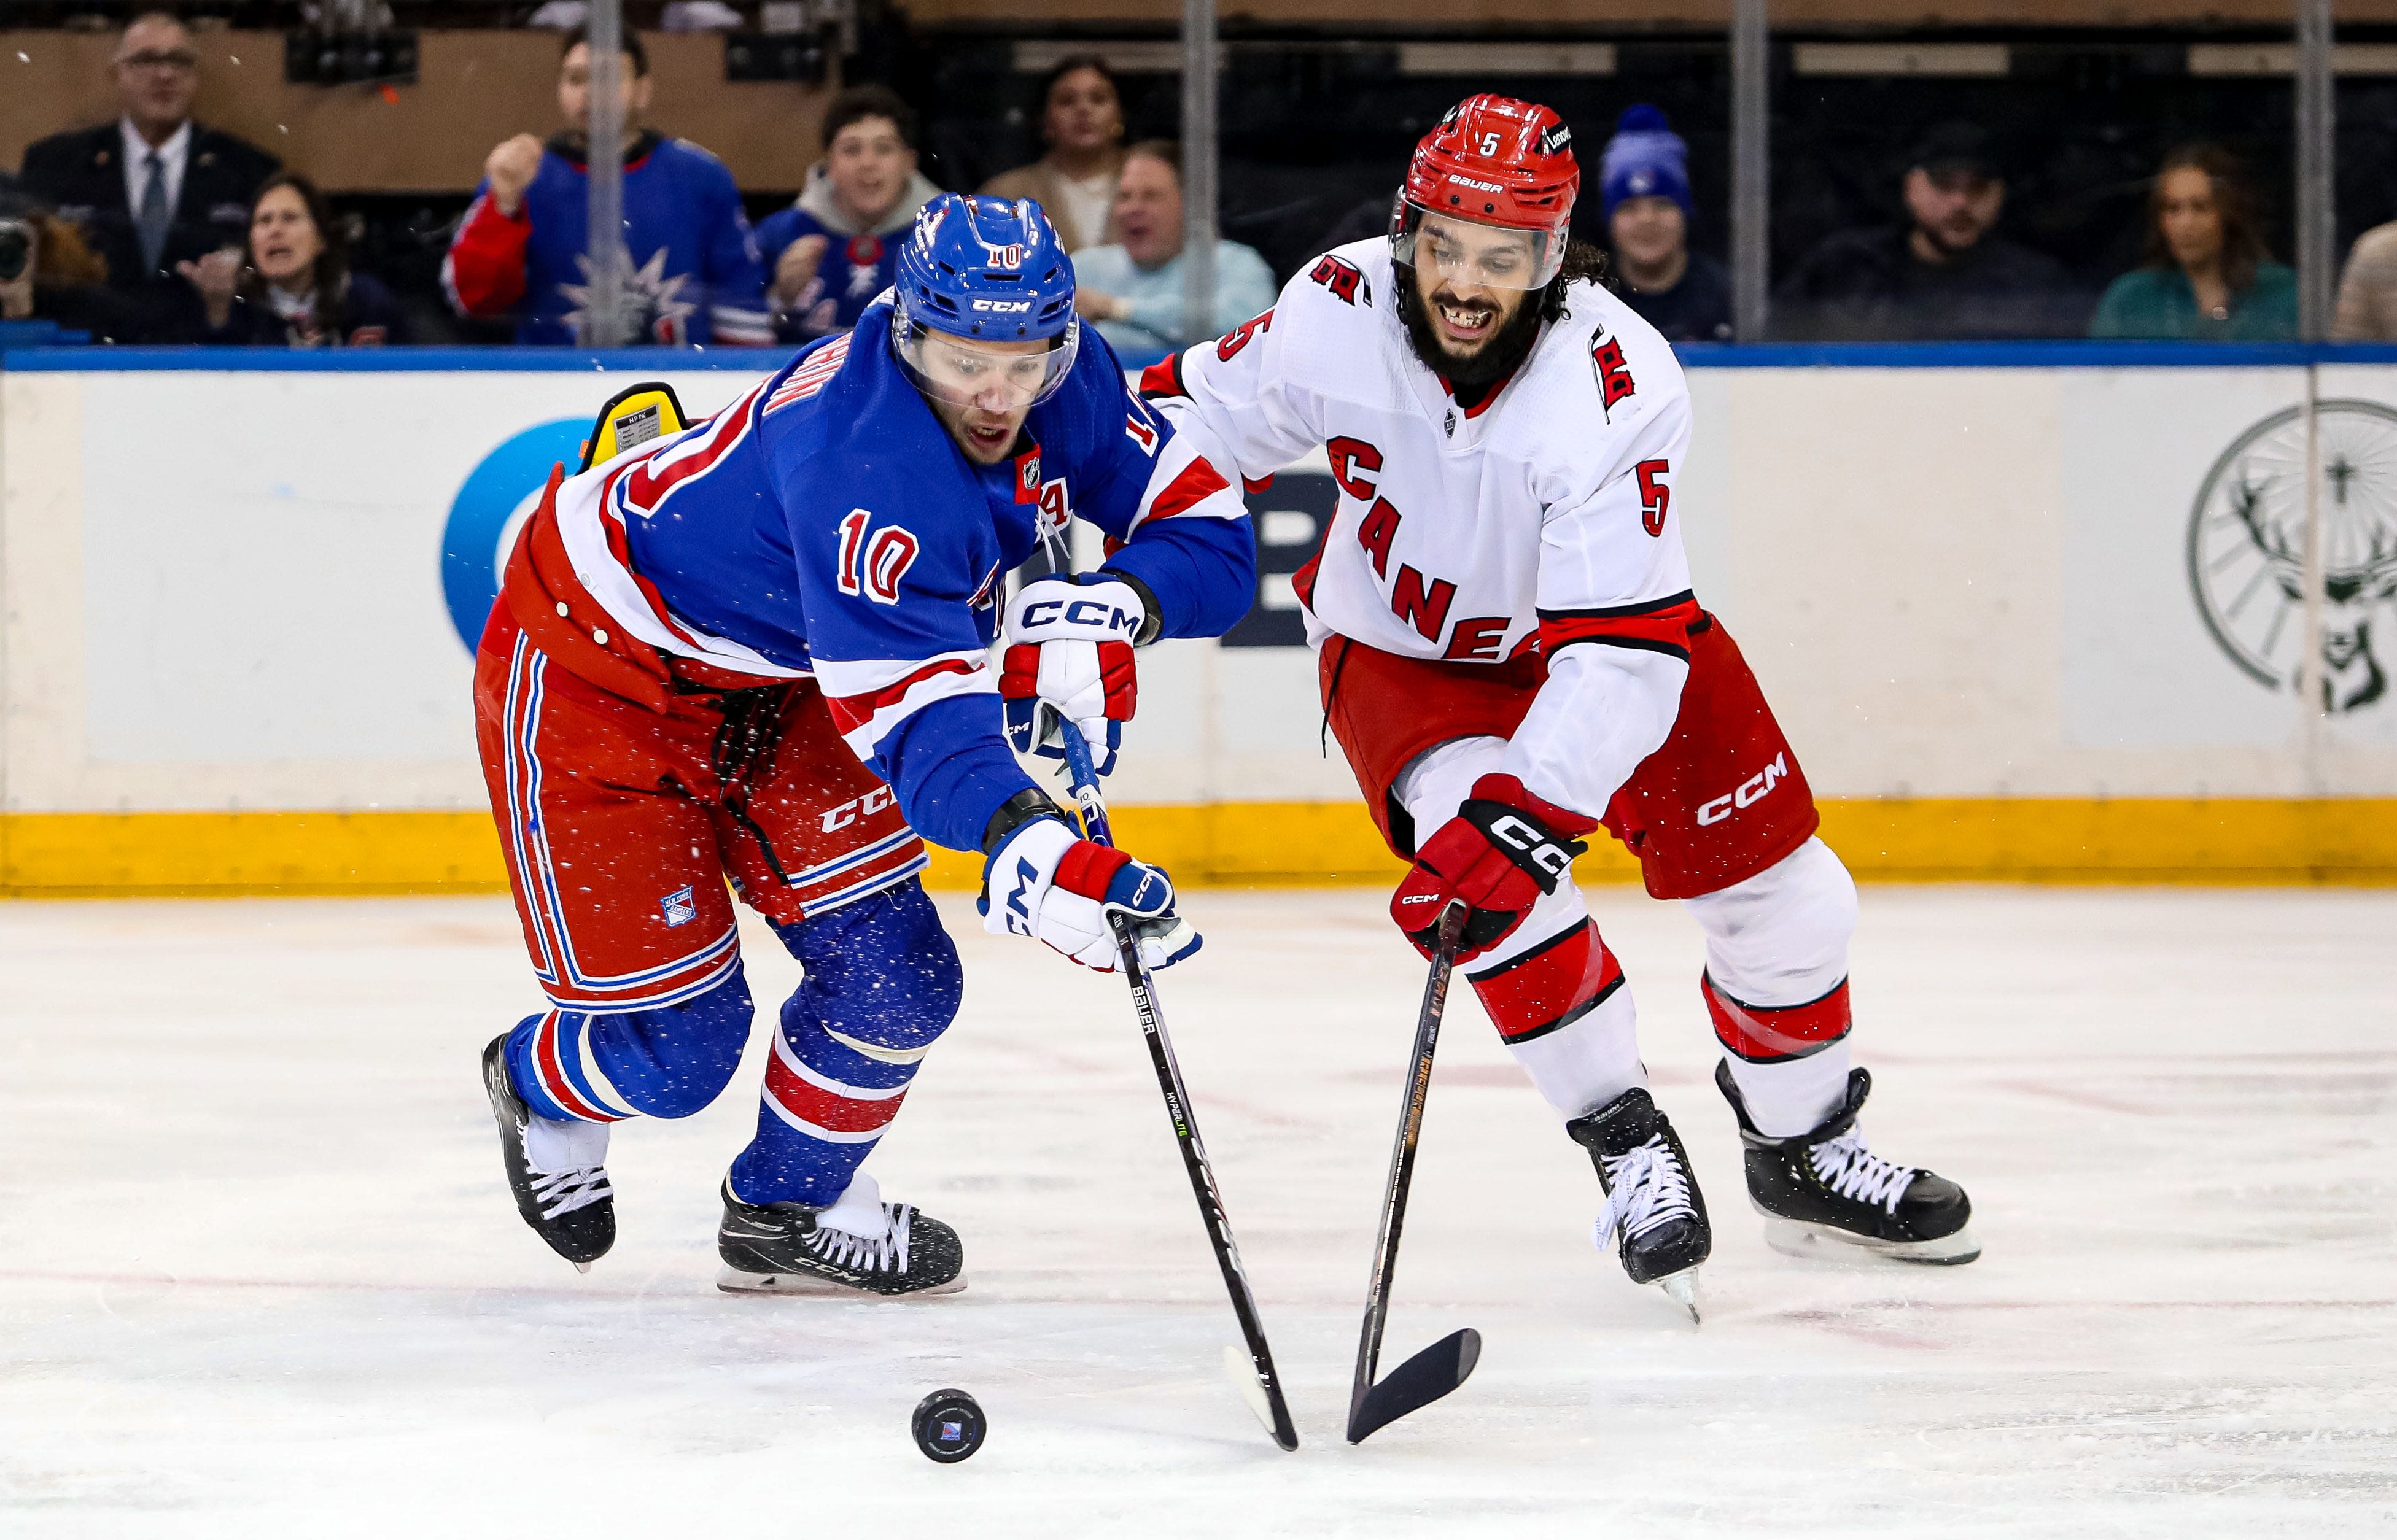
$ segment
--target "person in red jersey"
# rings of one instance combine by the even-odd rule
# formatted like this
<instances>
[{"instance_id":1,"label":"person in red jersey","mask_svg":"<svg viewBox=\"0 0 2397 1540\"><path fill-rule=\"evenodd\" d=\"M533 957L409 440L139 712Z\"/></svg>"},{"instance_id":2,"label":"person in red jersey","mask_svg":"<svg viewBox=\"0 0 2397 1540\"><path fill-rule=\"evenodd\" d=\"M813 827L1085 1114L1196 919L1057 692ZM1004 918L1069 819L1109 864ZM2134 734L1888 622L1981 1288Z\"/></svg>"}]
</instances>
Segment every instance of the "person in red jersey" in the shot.
<instances>
[{"instance_id":1,"label":"person in red jersey","mask_svg":"<svg viewBox=\"0 0 2397 1540\"><path fill-rule=\"evenodd\" d=\"M1341 246L1303 267L1266 313L1151 368L1143 387L1212 463L1257 481L1320 445L1341 493L1323 547L1296 578L1327 715L1389 848L1413 864L1392 900L1393 919L1426 954L1450 905L1468 907L1460 963L1508 1047L1592 1158L1606 1195L1598 1225L1635 1282L1659 1282L1688 1303L1711 1243L1706 1208L1681 1140L1646 1089L1630 989L1569 877L1570 861L1601 825L1638 856L1650 895L1682 901L1706 933L1707 963L1699 984L1724 1053L1715 1077L1741 1128L1748 1189L1776 1246L1805 1252L1841 1241L1895 1258L1957 1263L1978 1255L1958 1185L1872 1153L1855 1125L1870 1077L1850 1064L1848 952L1856 903L1851 877L1823 841L1805 775L1728 631L1694 595L1674 495L1691 448L1690 398L1672 351L1604 282L1603 258L1567 237L1579 176L1565 124L1547 107L1480 94L1454 107L1415 150L1388 236Z\"/></svg>"}]
</instances>

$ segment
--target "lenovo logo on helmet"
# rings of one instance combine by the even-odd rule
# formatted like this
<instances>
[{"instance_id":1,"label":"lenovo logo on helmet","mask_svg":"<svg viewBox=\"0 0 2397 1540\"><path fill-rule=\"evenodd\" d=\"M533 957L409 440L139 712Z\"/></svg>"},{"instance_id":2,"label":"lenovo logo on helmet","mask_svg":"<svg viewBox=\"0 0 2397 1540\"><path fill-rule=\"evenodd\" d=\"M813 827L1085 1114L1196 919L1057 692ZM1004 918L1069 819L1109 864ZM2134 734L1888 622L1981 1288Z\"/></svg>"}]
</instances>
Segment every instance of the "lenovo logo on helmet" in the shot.
<instances>
[{"instance_id":1,"label":"lenovo logo on helmet","mask_svg":"<svg viewBox=\"0 0 2397 1540\"><path fill-rule=\"evenodd\" d=\"M1539 149L1543 154L1554 154L1563 151L1571 144L1572 136L1569 128L1560 123L1543 134L1539 141Z\"/></svg>"},{"instance_id":2,"label":"lenovo logo on helmet","mask_svg":"<svg viewBox=\"0 0 2397 1540\"><path fill-rule=\"evenodd\" d=\"M1031 301L1022 301L976 299L970 303L972 311L998 313L1023 313L1031 311L1033 306Z\"/></svg>"}]
</instances>

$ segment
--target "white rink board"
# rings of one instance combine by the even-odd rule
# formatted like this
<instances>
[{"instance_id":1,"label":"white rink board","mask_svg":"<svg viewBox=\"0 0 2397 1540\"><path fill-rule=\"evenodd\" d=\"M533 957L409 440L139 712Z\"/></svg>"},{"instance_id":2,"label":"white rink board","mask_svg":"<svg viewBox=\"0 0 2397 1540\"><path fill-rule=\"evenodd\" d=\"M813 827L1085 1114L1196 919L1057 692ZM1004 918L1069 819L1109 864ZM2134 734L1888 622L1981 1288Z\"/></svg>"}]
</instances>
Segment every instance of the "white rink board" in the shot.
<instances>
[{"instance_id":1,"label":"white rink board","mask_svg":"<svg viewBox=\"0 0 2397 1540\"><path fill-rule=\"evenodd\" d=\"M2397 783L2397 687L2344 713L2309 746L2291 687L2246 676L2202 619L2186 553L2194 502L2227 447L2252 425L2304 399L2304 368L1734 368L1693 369L1696 443L1676 497L1701 596L1743 644L1822 795L1838 798L2387 795ZM444 604L441 551L463 487L484 457L539 424L579 422L630 375L556 371L0 372L0 537L6 548L5 806L11 811L478 807L464 646ZM1116 790L1126 803L1346 800L1354 782L1319 750L1311 660L1303 649L1177 643L1145 660L1144 710ZM2338 365L2319 371L2323 396L2397 404L2397 368ZM2355 604L2377 665L2397 677L2397 598L2372 591ZM694 410L716 407L757 377L728 369L669 376ZM2387 457L2355 472L2356 505L2397 509L2397 418Z\"/></svg>"},{"instance_id":2,"label":"white rink board","mask_svg":"<svg viewBox=\"0 0 2397 1540\"><path fill-rule=\"evenodd\" d=\"M1487 1340L1477 1374L1453 1396L1349 1449L1339 1438L1379 1190L1421 969L1369 890L1192 896L1209 947L1161 983L1170 1020L1305 1441L1277 1453L1216 1367L1234 1332L1121 986L978 927L963 897L941 899L968 969L966 1005L872 1162L886 1190L960 1227L971 1283L961 1295L886 1305L726 1297L712 1289L716 1180L753 1127L765 1031L797 971L760 926L748 929L761 1036L719 1105L684 1122L626 1124L610 1150L623 1238L587 1277L549 1255L514 1215L474 1065L479 1044L536 1002L504 898L0 905L0 1532L14 1540L489 1536L1319 1537L2131 1537L2387 1536L2397 1510L2397 1021L2385 983L2392 894L1873 888L1857 939L1858 1055L1878 1076L1865 1122L1875 1147L1966 1183L1986 1255L1962 1269L1813 1266L1769 1253L1742 1199L1732 1120L1713 1090L1694 925L1627 889L1592 889L1594 913L1640 992L1655 1094L1684 1134L1719 1230L1701 1330L1589 1247L1596 1179L1459 989L1441 1047L1387 1336L1391 1359L1468 1324ZM951 1384L976 1394L993 1419L988 1445L962 1467L931 1466L904 1432L915 1401Z\"/></svg>"}]
</instances>

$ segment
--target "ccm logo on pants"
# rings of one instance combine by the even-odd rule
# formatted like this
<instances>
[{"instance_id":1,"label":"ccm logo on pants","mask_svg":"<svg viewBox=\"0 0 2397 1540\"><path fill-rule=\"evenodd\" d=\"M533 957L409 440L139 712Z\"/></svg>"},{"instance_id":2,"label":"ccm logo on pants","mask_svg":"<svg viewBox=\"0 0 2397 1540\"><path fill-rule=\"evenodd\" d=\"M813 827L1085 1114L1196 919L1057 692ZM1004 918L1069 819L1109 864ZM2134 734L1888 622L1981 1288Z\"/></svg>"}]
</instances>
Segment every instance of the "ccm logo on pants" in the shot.
<instances>
[{"instance_id":1,"label":"ccm logo on pants","mask_svg":"<svg viewBox=\"0 0 2397 1540\"><path fill-rule=\"evenodd\" d=\"M1780 754L1759 774L1741 783L1734 791L1704 803L1697 811L1696 819L1699 826L1710 826L1728 818L1734 809L1746 809L1772 791L1777 784L1788 775L1785 752Z\"/></svg>"},{"instance_id":2,"label":"ccm logo on pants","mask_svg":"<svg viewBox=\"0 0 2397 1540\"><path fill-rule=\"evenodd\" d=\"M880 811L892 803L893 793L886 785L859 797L835 806L822 814L822 829L828 832L846 827L862 817Z\"/></svg>"}]
</instances>

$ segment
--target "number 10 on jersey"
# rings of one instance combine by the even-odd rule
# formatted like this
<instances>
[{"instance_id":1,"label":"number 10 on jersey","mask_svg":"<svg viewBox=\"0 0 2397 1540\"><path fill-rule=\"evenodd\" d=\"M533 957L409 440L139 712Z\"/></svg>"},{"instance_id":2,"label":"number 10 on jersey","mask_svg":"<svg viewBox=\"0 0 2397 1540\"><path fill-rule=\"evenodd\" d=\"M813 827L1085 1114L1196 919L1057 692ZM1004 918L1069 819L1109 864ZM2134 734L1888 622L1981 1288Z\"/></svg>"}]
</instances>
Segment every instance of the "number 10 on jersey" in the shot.
<instances>
[{"instance_id":1,"label":"number 10 on jersey","mask_svg":"<svg viewBox=\"0 0 2397 1540\"><path fill-rule=\"evenodd\" d=\"M873 516L868 510L854 509L840 521L837 582L841 592L854 596L862 594L877 604L897 604L901 579L920 551L918 540L902 526L887 526L867 539L867 531Z\"/></svg>"}]
</instances>

